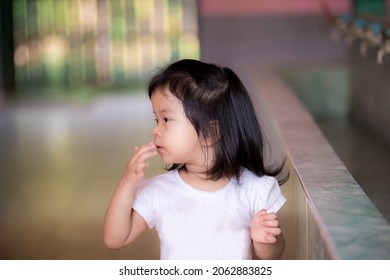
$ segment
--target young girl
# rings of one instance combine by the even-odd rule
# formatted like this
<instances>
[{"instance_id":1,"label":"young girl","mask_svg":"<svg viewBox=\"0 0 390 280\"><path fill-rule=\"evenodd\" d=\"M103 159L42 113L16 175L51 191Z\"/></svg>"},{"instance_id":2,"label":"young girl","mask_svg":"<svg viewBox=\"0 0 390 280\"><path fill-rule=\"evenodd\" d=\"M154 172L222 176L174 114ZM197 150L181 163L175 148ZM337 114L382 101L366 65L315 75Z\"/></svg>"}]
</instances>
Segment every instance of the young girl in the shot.
<instances>
[{"instance_id":1,"label":"young girl","mask_svg":"<svg viewBox=\"0 0 390 280\"><path fill-rule=\"evenodd\" d=\"M161 259L252 259L252 246L259 259L273 259L281 257L284 247L284 239L275 213L281 208L285 201L275 176L280 173L282 166L274 170L268 170L263 163L263 137L249 95L239 79L232 70L193 60L182 60L169 66L151 79L148 91L156 121L156 125L153 131L154 142L137 147L130 159L123 175L113 195L106 214L104 226L104 240L107 247L113 249L119 249L131 243L148 227L157 229L161 245ZM147 160L157 155L170 167L168 172L150 179L144 179L144 171L149 165Z\"/></svg>"}]
</instances>

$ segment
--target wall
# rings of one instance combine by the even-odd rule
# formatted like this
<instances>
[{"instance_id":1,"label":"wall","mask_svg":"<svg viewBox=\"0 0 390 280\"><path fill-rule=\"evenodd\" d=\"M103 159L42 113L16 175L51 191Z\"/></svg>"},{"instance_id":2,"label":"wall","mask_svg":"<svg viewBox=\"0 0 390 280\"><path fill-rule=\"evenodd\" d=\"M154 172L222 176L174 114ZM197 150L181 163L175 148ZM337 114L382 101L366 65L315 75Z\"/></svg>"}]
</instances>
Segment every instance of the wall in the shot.
<instances>
[{"instance_id":1,"label":"wall","mask_svg":"<svg viewBox=\"0 0 390 280\"><path fill-rule=\"evenodd\" d=\"M286 244L282 259L292 260L291 259L299 260L316 259L335 259L337 256L333 248L333 244L327 240L326 235L322 232L321 223L316 219L301 182L292 164L290 158L288 165L290 174L289 181L282 187L282 191L287 200L285 204L278 214Z\"/></svg>"},{"instance_id":2,"label":"wall","mask_svg":"<svg viewBox=\"0 0 390 280\"><path fill-rule=\"evenodd\" d=\"M350 101L351 107L351 117L366 126L370 132L372 131L386 142L390 147L390 62L389 55L385 56L384 63L380 65L376 61L377 48L370 50L367 57L361 57L356 46L349 50L349 56L351 83L351 97Z\"/></svg>"},{"instance_id":3,"label":"wall","mask_svg":"<svg viewBox=\"0 0 390 280\"><path fill-rule=\"evenodd\" d=\"M199 5L199 35L202 60L231 67L240 77L251 92L251 83L248 78L248 71L255 66L272 67L279 64L300 62L325 62L343 61L346 57L345 47L334 43L330 39L329 31L325 29L325 17L317 1L297 1L308 6L297 5L300 9L294 9L284 1L277 1L278 4L270 6L266 4L274 1L255 1L247 0L241 1L239 6L236 1L227 1L218 6L214 1L208 1L200 0ZM333 14L349 11L348 1L336 1L345 4L333 5L334 1L330 1ZM312 2L316 2L314 7Z\"/></svg>"}]
</instances>

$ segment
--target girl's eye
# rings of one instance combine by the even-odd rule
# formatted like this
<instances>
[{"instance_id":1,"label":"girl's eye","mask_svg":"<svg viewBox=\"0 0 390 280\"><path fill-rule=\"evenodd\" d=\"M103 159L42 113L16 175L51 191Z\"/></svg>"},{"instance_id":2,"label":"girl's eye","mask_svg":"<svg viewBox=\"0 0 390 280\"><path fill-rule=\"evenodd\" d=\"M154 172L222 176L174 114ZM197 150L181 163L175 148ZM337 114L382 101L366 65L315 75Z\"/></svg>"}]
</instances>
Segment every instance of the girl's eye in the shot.
<instances>
[{"instance_id":1,"label":"girl's eye","mask_svg":"<svg viewBox=\"0 0 390 280\"><path fill-rule=\"evenodd\" d=\"M168 118L162 118L161 120L165 123L169 122L171 120ZM154 120L157 125L159 122L159 121L156 117Z\"/></svg>"}]
</instances>

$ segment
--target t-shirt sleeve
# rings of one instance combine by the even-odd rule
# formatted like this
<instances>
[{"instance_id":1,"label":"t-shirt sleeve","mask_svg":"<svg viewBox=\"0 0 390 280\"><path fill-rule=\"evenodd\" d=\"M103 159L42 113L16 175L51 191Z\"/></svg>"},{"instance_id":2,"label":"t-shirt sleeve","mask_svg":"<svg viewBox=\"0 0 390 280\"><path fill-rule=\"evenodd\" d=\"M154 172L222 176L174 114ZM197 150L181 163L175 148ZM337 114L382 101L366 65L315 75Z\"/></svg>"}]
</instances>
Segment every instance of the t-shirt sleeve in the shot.
<instances>
[{"instance_id":1,"label":"t-shirt sleeve","mask_svg":"<svg viewBox=\"0 0 390 280\"><path fill-rule=\"evenodd\" d=\"M284 204L286 200L281 191L281 189L278 182L275 177L266 177L264 181L263 188L264 192L265 190L263 201L265 204L265 208L269 214L270 212L276 213Z\"/></svg>"},{"instance_id":2,"label":"t-shirt sleeve","mask_svg":"<svg viewBox=\"0 0 390 280\"><path fill-rule=\"evenodd\" d=\"M149 180L144 180L139 188L138 188L136 197L133 204L132 208L138 212L145 220L149 228L153 228L156 224L157 217L156 212L156 205L157 205L154 194L153 189Z\"/></svg>"},{"instance_id":3,"label":"t-shirt sleeve","mask_svg":"<svg viewBox=\"0 0 390 280\"><path fill-rule=\"evenodd\" d=\"M286 200L282 193L278 182L275 177L265 176L258 178L255 182L256 186L251 190L256 193L253 194L255 198L252 202L252 214L256 213L262 209L266 209L268 213L275 213L282 207Z\"/></svg>"}]
</instances>

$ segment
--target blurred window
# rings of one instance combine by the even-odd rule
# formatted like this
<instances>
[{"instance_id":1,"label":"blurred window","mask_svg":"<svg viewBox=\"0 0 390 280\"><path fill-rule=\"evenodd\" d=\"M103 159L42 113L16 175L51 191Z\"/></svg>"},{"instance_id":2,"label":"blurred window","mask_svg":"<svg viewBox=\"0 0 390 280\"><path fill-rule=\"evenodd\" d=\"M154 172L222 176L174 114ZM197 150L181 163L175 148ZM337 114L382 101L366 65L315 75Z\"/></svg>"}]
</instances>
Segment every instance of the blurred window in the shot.
<instances>
[{"instance_id":1,"label":"blurred window","mask_svg":"<svg viewBox=\"0 0 390 280\"><path fill-rule=\"evenodd\" d=\"M24 94L41 94L45 92L58 92L62 94L80 88L101 89L135 89L144 88L146 80L161 66L182 58L199 58L199 48L196 0L13 0L15 52L14 57L17 89Z\"/></svg>"}]
</instances>

